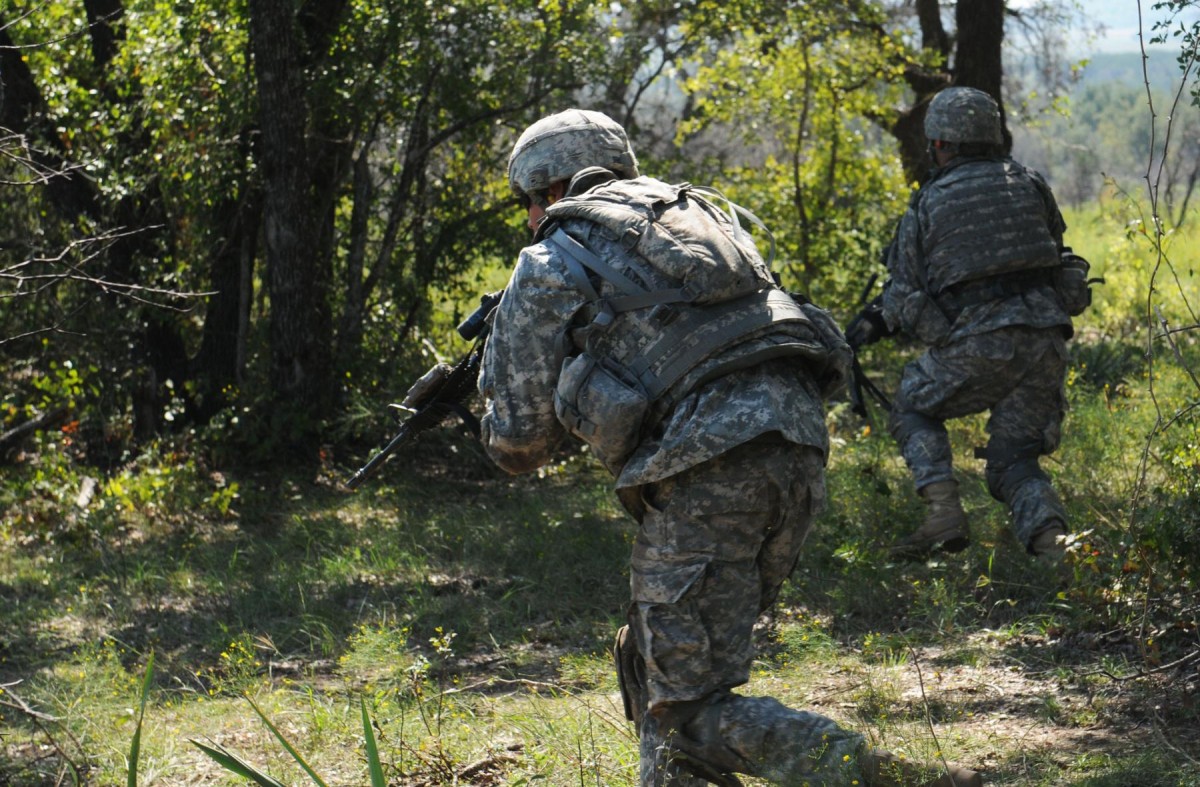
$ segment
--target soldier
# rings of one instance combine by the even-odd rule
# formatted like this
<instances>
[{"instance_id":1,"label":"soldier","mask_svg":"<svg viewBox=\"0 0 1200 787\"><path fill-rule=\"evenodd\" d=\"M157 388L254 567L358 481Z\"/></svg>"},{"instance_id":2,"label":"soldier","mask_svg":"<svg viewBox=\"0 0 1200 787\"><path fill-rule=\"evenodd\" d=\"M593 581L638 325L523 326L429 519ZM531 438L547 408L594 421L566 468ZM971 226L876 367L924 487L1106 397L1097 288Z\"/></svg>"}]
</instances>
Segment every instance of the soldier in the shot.
<instances>
[{"instance_id":1,"label":"soldier","mask_svg":"<svg viewBox=\"0 0 1200 787\"><path fill-rule=\"evenodd\" d=\"M569 435L582 440L616 477L617 495L640 525L631 560L631 605L614 649L627 716L639 726L642 785L740 784L733 773L751 774L785 785L950 784L950 774L924 776L885 753L866 750L862 738L825 717L733 691L750 678L753 623L772 602L796 562L813 517L823 506L826 441L822 397L841 383L849 356L842 336L825 313L782 292L741 224L754 216L707 190L642 177L622 126L601 113L573 109L543 118L521 134L508 163L509 184L527 209L534 242L523 250L494 316L478 383L486 404L481 437L490 456L508 472L528 472L546 463ZM980 784L977 773L955 769L958 785Z\"/></svg>"},{"instance_id":2,"label":"soldier","mask_svg":"<svg viewBox=\"0 0 1200 787\"><path fill-rule=\"evenodd\" d=\"M920 358L905 366L889 424L928 510L923 525L892 548L897 557L920 560L937 551L958 552L969 544L968 525L952 470L951 448L944 421L988 410L988 445L975 453L986 460L986 478L990 495L1007 505L1017 539L1032 554L1053 560L1063 555L1067 513L1038 460L1058 447L1065 408L1066 340L1072 335L1073 293L1059 286L1064 260L1075 259L1063 245L1064 221L1044 178L1004 155L999 108L990 95L972 88L953 87L938 93L928 107L924 128L936 166L929 180L913 195L886 256L889 277L882 294L846 330L853 348L902 330L929 348Z\"/></svg>"}]
</instances>

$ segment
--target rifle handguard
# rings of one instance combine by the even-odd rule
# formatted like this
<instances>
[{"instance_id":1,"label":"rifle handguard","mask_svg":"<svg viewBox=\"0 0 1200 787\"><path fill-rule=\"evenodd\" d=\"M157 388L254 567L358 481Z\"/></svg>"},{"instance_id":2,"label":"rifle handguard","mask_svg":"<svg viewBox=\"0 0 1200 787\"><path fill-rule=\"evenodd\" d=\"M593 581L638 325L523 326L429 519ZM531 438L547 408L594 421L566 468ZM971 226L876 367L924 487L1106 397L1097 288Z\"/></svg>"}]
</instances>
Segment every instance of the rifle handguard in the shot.
<instances>
[{"instance_id":1,"label":"rifle handguard","mask_svg":"<svg viewBox=\"0 0 1200 787\"><path fill-rule=\"evenodd\" d=\"M411 411L419 410L423 405L435 396L448 378L453 368L450 364L442 362L436 364L431 368L411 386L401 404L402 408Z\"/></svg>"},{"instance_id":2,"label":"rifle handguard","mask_svg":"<svg viewBox=\"0 0 1200 787\"><path fill-rule=\"evenodd\" d=\"M887 324L883 316L881 295L866 305L851 321L847 326L845 333L846 339L851 348L856 351L861 347L877 342L895 333Z\"/></svg>"}]
</instances>

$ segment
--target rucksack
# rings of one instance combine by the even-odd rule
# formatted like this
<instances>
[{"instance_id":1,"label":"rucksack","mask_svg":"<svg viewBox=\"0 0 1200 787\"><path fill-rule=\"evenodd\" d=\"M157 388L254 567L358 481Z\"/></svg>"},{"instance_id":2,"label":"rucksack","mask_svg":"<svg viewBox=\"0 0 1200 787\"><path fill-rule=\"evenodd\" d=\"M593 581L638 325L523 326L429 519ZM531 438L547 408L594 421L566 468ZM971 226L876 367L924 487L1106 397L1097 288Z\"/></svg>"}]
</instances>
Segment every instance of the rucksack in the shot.
<instances>
[{"instance_id":1,"label":"rucksack","mask_svg":"<svg viewBox=\"0 0 1200 787\"><path fill-rule=\"evenodd\" d=\"M640 442L645 425L708 380L776 358L791 357L806 363L829 389L843 382L850 352L834 320L811 303L800 304L779 287L740 220L762 225L755 216L709 189L683 184L673 185L645 177L629 180L608 179L586 169L572 181L588 183L587 190L576 196L573 192L549 207L540 238L565 261L570 277L588 300L571 333L555 393L555 414L571 433L587 442L605 464L616 473ZM587 222L626 251L619 259L604 259L566 229L574 220ZM610 283L616 293L602 298L599 280ZM730 207L723 211L712 200L724 200Z\"/></svg>"}]
</instances>

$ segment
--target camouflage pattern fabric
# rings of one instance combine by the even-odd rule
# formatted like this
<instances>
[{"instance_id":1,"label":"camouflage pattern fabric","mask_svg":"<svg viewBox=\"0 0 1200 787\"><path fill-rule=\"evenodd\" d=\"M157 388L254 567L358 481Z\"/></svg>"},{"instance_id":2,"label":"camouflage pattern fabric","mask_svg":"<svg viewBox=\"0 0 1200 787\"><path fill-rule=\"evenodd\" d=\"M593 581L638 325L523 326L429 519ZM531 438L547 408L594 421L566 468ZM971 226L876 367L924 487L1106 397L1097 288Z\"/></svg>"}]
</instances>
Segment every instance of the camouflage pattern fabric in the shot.
<instances>
[{"instance_id":1,"label":"camouflage pattern fabric","mask_svg":"<svg viewBox=\"0 0 1200 787\"><path fill-rule=\"evenodd\" d=\"M915 194L899 224L887 257L889 276L883 292L883 316L890 327L918 338L931 349L905 368L889 425L919 488L952 478L951 450L943 421L990 409L987 469L989 492L1008 506L1017 539L1028 547L1033 537L1057 519L1065 527L1066 513L1046 474L1037 466L1037 457L1056 450L1066 406L1063 386L1066 366L1065 336L1071 335L1071 320L1051 285L1039 286L966 306L956 313L939 302L930 261L953 228L937 225L933 217L962 216L967 209L961 193L937 187L939 182L977 171L980 183L995 179L995 190L972 188L974 211L970 222L978 244L959 248L959 265L987 270L990 258L1003 259L1018 230L1032 219L1043 220L1054 243L1061 247L1066 227L1050 189L1039 174L1008 160L959 158L936 171L930 181ZM1040 201L1006 199L1016 179L1041 195ZM954 258L941 258L938 281L953 280ZM959 202L944 211L943 200Z\"/></svg>"},{"instance_id":2,"label":"camouflage pattern fabric","mask_svg":"<svg viewBox=\"0 0 1200 787\"><path fill-rule=\"evenodd\" d=\"M924 124L925 136L929 139L960 143L973 142L999 145L1003 143L1001 119L998 106L990 95L977 89L962 87L951 87L943 90L936 95L927 108Z\"/></svg>"},{"instance_id":3,"label":"camouflage pattern fabric","mask_svg":"<svg viewBox=\"0 0 1200 787\"><path fill-rule=\"evenodd\" d=\"M1061 247L1065 225L1049 188L1038 174L1008 160L958 158L936 171L932 179L915 194L900 222L887 257L888 279L883 292L883 315L889 326L932 344L947 343L1012 325L1070 328L1071 321L1051 286L1041 286L993 300L971 305L956 315L938 300L939 287L958 281L951 272L956 265L965 269L1002 270L1011 265L1010 246L1025 234L1030 222L1040 216L1054 245ZM963 243L955 258L940 258L939 246L956 228L935 224L935 215L953 215L956 222L964 221L963 195L958 188L942 189L939 182L960 182L969 174L971 202L976 208L970 224L973 243ZM951 322L945 330L924 330L931 319ZM1036 204L1025 198L1031 189L1042 197ZM1006 193L1020 193L1022 200L1005 200ZM929 296L940 313L931 314ZM930 260L939 255L935 271ZM1036 209L1038 216L1027 215Z\"/></svg>"},{"instance_id":4,"label":"camouflage pattern fabric","mask_svg":"<svg viewBox=\"0 0 1200 787\"><path fill-rule=\"evenodd\" d=\"M1061 330L1014 326L967 338L932 349L905 367L889 423L918 488L952 479L952 451L944 420L990 410L988 422L987 475L990 493L1009 507L1017 540L1028 547L1033 538L1055 518L1066 525L1066 512L1045 474L1037 468L1037 456L1053 452L1059 444L1066 405L1064 386L1067 358L1065 343Z\"/></svg>"},{"instance_id":5,"label":"camouflage pattern fabric","mask_svg":"<svg viewBox=\"0 0 1200 787\"><path fill-rule=\"evenodd\" d=\"M553 395L564 358L573 349L566 335L587 300L575 285L560 252L543 242L524 248L495 315L482 362L479 386L486 403L482 424L482 441L491 458L511 473L528 472L547 463L570 436L555 414ZM617 477L617 490L633 490L641 485L673 475L766 432L780 432L791 442L828 451L823 402L816 383L791 361L778 360L722 376L694 388L668 412L657 416L638 446L621 467L611 469ZM566 229L587 239L588 248L607 259L618 259L624 253L619 244L585 222L565 222ZM600 282L601 297L615 294L608 282Z\"/></svg>"},{"instance_id":6,"label":"camouflage pattern fabric","mask_svg":"<svg viewBox=\"0 0 1200 787\"><path fill-rule=\"evenodd\" d=\"M543 118L525 130L515 145L508 162L508 179L514 194L533 196L536 191L547 189L552 183L567 179L586 167L601 166L630 179L639 175L637 162L624 130L618 123L602 113L584 109L569 109Z\"/></svg>"},{"instance_id":7,"label":"camouflage pattern fabric","mask_svg":"<svg viewBox=\"0 0 1200 787\"><path fill-rule=\"evenodd\" d=\"M683 745L694 762L717 758L711 768L758 774L785 784L847 784L856 776L861 737L816 714L792 710L768 698L741 697L730 690L748 680L752 656L751 631L756 618L773 600L799 557L801 545L824 498L823 474L828 438L819 388L801 364L779 358L698 383L664 412L655 412L637 448L622 467L614 467L618 496L642 526L633 554L631 627L646 666L650 712L642 718L642 784L690 787L706 782L682 770L676 756ZM554 245L535 243L523 250L496 311L481 366L479 386L485 400L481 440L492 459L511 472L528 472L550 461L569 435L555 414L554 393L564 358L578 351L570 332L587 301ZM616 241L588 222L567 220L561 226L605 260L618 263L626 253ZM614 295L610 282L596 281L601 297Z\"/></svg>"},{"instance_id":8,"label":"camouflage pattern fabric","mask_svg":"<svg viewBox=\"0 0 1200 787\"><path fill-rule=\"evenodd\" d=\"M744 773L787 785L843 785L858 777L857 760L863 738L819 714L791 709L771 698L742 696L731 691L748 681L753 657L752 628L760 613L770 606L799 558L803 541L824 501L823 456L814 449L792 444L769 434L641 490L646 510L632 555L630 624L646 663L648 710L642 724L642 787L683 784L665 766L677 752L722 771Z\"/></svg>"},{"instance_id":9,"label":"camouflage pattern fabric","mask_svg":"<svg viewBox=\"0 0 1200 787\"><path fill-rule=\"evenodd\" d=\"M923 187L919 208L924 226L930 228L930 236L924 247L927 285L935 296L955 285L1008 273L1058 267L1061 235L1055 238L1050 229L1052 219L1042 183L1010 159L967 159L959 166L946 166ZM980 210L981 205L996 206L996 210Z\"/></svg>"}]
</instances>

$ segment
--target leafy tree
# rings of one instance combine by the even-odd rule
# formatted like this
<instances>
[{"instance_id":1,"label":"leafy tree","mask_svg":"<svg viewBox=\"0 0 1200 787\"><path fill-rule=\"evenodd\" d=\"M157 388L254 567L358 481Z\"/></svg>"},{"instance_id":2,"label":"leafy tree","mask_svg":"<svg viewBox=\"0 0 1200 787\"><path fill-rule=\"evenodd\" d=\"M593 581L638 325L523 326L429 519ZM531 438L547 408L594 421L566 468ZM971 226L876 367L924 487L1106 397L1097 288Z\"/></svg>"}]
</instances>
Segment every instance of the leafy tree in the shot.
<instances>
[{"instance_id":1,"label":"leafy tree","mask_svg":"<svg viewBox=\"0 0 1200 787\"><path fill-rule=\"evenodd\" d=\"M906 198L904 181L893 154L867 119L888 113L890 104L900 99L901 45L897 38L879 33L884 23L884 10L865 4L788 7L769 25L745 27L734 41L715 50L707 63L697 68L685 85L694 102L693 114L680 130L701 145L713 146L713 137L733 136L734 145L711 148L711 174L728 180L732 192L760 213L775 232L791 281L806 290L821 290L847 305L861 288L860 273L877 258L893 218ZM742 150L734 160L722 154Z\"/></svg>"},{"instance_id":2,"label":"leafy tree","mask_svg":"<svg viewBox=\"0 0 1200 787\"><path fill-rule=\"evenodd\" d=\"M49 232L43 204L53 207L67 240L77 228L122 227L102 256L108 280L149 287L184 287L209 293L203 310L175 313L127 305L75 315L76 342L60 349L69 354L105 347L114 399L127 401L145 437L162 426L164 414L201 421L236 398L258 403L299 439L311 438L349 371L373 384L406 336L429 315L427 288L452 284L493 251L512 248L506 216L513 201L497 180L514 129L594 73L601 20L592 4L469 3L241 2L202 0L180 7L138 0L123 4L97 2L85 27L66 3L49 3L0 24L8 96L3 123L28 138L39 168L66 173L19 200L30 227ZM138 372L125 373L131 354Z\"/></svg>"}]
</instances>

